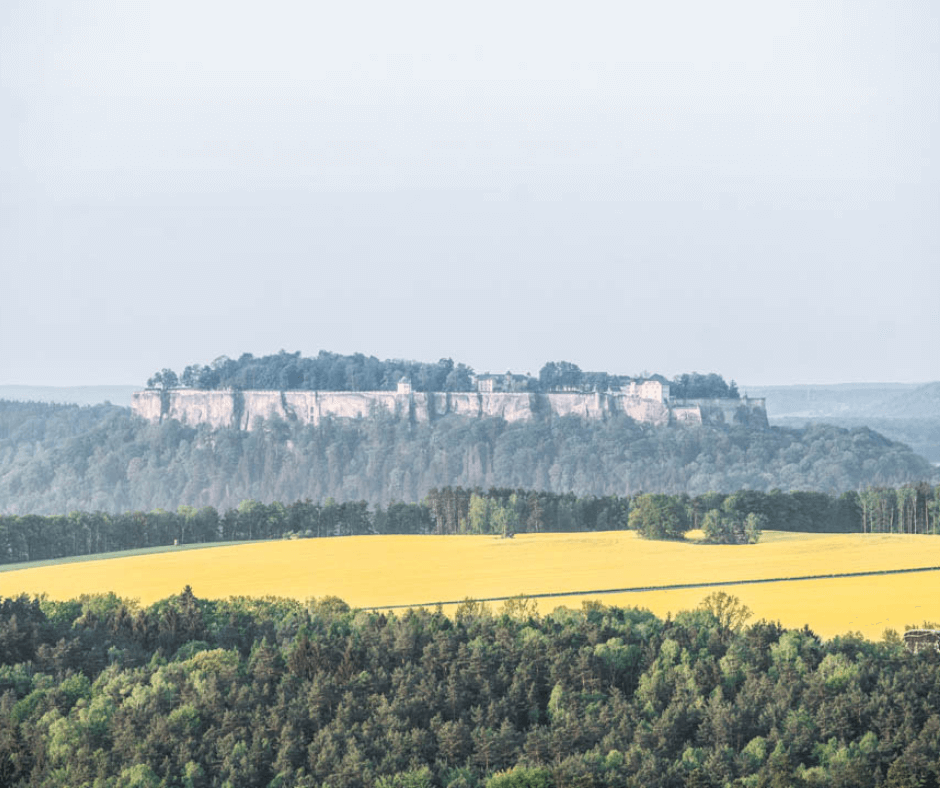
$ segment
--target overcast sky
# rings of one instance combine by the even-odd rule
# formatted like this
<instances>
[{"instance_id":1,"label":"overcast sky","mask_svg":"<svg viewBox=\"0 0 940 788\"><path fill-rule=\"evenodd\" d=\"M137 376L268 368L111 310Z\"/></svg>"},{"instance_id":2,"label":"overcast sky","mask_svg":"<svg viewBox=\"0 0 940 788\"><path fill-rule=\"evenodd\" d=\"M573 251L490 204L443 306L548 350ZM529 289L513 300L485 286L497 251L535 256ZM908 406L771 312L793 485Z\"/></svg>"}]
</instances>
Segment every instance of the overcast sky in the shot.
<instances>
[{"instance_id":1,"label":"overcast sky","mask_svg":"<svg viewBox=\"0 0 940 788\"><path fill-rule=\"evenodd\" d=\"M631 374L718 371L745 384L939 380L940 366L940 7L936 0L817 2L330 2L207 0L4 0L0 16L0 384L142 384L154 370L243 353L328 350L432 361L446 355L482 371L533 372L547 360L571 360L585 369Z\"/></svg>"}]
</instances>

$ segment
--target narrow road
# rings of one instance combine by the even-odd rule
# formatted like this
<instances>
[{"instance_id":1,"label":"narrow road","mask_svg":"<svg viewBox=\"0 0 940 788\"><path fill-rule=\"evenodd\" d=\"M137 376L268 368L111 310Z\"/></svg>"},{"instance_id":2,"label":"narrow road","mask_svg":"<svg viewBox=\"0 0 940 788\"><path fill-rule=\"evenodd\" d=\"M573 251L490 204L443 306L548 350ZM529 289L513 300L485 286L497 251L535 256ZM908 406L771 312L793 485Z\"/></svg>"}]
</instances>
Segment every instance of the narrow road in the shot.
<instances>
[{"instance_id":1,"label":"narrow road","mask_svg":"<svg viewBox=\"0 0 940 788\"><path fill-rule=\"evenodd\" d=\"M611 589L594 589L573 591L523 594L482 598L469 598L477 602L500 602L521 597L529 599L556 598L589 595L597 595L690 589L793 582L828 579L849 578L930 572L940 572L940 566L812 575L725 581L711 581L694 583L628 587ZM390 610L443 605L459 604L467 600L461 599L378 606L363 606L366 610Z\"/></svg>"}]
</instances>

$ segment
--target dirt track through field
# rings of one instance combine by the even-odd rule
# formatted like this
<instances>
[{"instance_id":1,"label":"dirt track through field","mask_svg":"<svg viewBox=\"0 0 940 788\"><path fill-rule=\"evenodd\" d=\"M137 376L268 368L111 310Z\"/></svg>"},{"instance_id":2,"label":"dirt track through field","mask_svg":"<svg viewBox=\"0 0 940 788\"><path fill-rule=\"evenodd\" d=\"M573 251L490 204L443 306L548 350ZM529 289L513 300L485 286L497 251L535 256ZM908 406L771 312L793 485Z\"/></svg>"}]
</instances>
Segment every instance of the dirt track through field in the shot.
<instances>
[{"instance_id":1,"label":"dirt track through field","mask_svg":"<svg viewBox=\"0 0 940 788\"><path fill-rule=\"evenodd\" d=\"M574 591L538 593L513 596L501 596L473 599L476 602L503 602L522 597L530 599L538 599L615 594L696 589L736 586L821 580L933 572L940 572L940 566L870 571L753 579L661 585L655 585L607 589L595 589ZM458 605L467 600L445 600L437 601L367 607L373 610L386 610L405 609L413 607L430 607L440 605Z\"/></svg>"}]
</instances>

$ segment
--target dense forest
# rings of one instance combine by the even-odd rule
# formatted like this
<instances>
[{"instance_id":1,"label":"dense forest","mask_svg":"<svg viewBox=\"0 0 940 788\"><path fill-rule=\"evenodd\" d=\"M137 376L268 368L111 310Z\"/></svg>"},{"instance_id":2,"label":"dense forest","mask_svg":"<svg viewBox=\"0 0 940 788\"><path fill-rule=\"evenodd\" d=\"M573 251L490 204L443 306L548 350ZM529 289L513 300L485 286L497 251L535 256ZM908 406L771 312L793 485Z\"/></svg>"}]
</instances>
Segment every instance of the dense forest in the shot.
<instances>
[{"instance_id":1,"label":"dense forest","mask_svg":"<svg viewBox=\"0 0 940 788\"><path fill-rule=\"evenodd\" d=\"M346 355L322 351L315 357L302 357L299 352L292 353L282 352L258 358L247 352L236 360L223 356L206 365L197 363L186 366L181 375L166 367L147 380L148 388L182 388L201 389L371 391L394 390L401 378L407 378L415 391L474 391L473 369L448 358L433 363L399 360L382 360L359 353ZM630 377L602 372L586 372L571 362L547 362L536 377L528 375L510 376L513 390L534 392L576 388L600 391L616 388L630 381ZM740 397L735 383L728 384L718 373L678 375L671 383L672 396L676 398Z\"/></svg>"},{"instance_id":2,"label":"dense forest","mask_svg":"<svg viewBox=\"0 0 940 788\"><path fill-rule=\"evenodd\" d=\"M372 508L366 501L347 502L303 500L285 504L246 500L222 513L210 506L118 513L72 511L67 515L0 515L0 564L48 560L107 552L163 546L279 538L319 538L359 535L406 534L491 534L510 537L520 533L576 532L632 529L647 538L678 539L691 529L702 529L706 541L717 543L757 542L763 530L849 533L856 532L930 534L940 533L940 489L924 483L897 488L872 488L836 496L815 492L763 492L743 490L729 495L713 492L697 496L644 493L629 497L609 496L601 497L495 488L489 490L456 488L432 489L421 503L397 502Z\"/></svg>"},{"instance_id":3,"label":"dense forest","mask_svg":"<svg viewBox=\"0 0 940 788\"><path fill-rule=\"evenodd\" d=\"M754 429L712 426L661 428L636 423L626 418L587 422L574 417L526 423L446 417L429 424L415 424L386 415L351 422L325 421L316 427L272 420L252 432L184 426L174 420L152 425L123 408L107 405L84 407L0 401L0 512L10 514L64 514L74 510L115 512L212 506L222 511L250 498L262 502L309 500L364 501L385 506L394 501L419 502L435 487L510 488L600 497L650 492L698 494L741 490L811 490L838 493L870 487L893 487L922 480L937 481L936 469L905 446L864 428Z\"/></svg>"},{"instance_id":4,"label":"dense forest","mask_svg":"<svg viewBox=\"0 0 940 788\"><path fill-rule=\"evenodd\" d=\"M352 609L339 600L198 600L189 590L144 609L110 595L60 602L23 597L0 600L0 785L30 787L243 786L362 788L486 788L754 786L886 788L940 785L940 655L932 651L909 654L894 631L877 644L850 633L824 642L810 630L784 630L776 623L749 620L749 610L721 592L706 598L700 607L663 622L647 611L591 604L541 615L530 600L511 600L496 614L468 600L452 616L416 608L400 614Z\"/></svg>"}]
</instances>

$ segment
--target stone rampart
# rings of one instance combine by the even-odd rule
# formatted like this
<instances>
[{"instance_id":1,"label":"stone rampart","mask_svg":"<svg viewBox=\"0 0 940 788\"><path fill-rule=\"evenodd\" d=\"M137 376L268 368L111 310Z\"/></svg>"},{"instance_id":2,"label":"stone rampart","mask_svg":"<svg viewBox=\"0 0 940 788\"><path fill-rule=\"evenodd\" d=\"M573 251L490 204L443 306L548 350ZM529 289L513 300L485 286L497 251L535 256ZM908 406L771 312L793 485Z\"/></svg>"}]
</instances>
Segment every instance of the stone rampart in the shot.
<instances>
[{"instance_id":1,"label":"stone rampart","mask_svg":"<svg viewBox=\"0 0 940 788\"><path fill-rule=\"evenodd\" d=\"M624 413L640 423L652 423L657 426L668 424L670 420L670 410L667 404L659 401L634 397L621 397L620 401Z\"/></svg>"},{"instance_id":2,"label":"stone rampart","mask_svg":"<svg viewBox=\"0 0 940 788\"><path fill-rule=\"evenodd\" d=\"M474 418L491 417L498 417L510 422L531 420L534 416L532 395L527 393L461 392L437 392L425 395L429 397L428 414L431 418L449 415L456 415Z\"/></svg>"}]
</instances>

